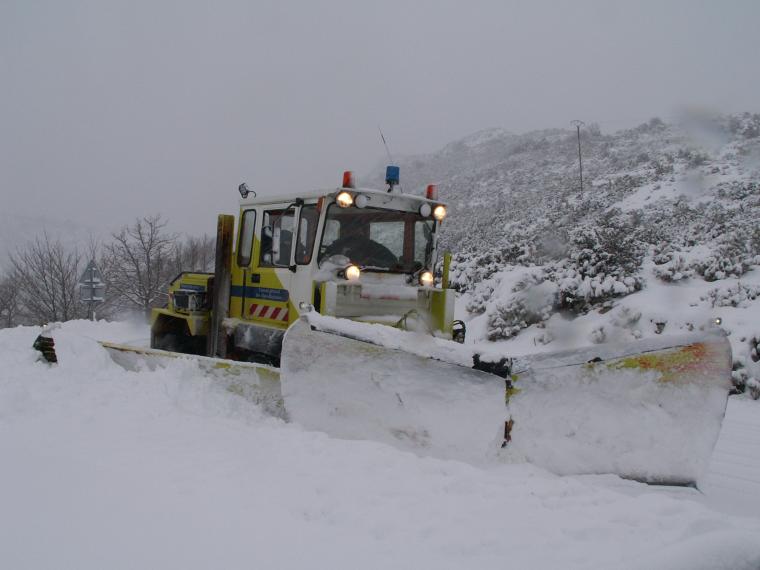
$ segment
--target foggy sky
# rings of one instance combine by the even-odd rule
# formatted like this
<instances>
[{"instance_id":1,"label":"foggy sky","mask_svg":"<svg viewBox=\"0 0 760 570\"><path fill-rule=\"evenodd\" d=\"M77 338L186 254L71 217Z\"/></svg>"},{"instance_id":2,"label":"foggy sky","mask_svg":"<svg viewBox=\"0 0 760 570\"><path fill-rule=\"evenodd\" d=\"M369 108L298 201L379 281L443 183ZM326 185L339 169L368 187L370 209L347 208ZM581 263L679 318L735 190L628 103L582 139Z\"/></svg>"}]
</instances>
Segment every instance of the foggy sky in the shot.
<instances>
[{"instance_id":1,"label":"foggy sky","mask_svg":"<svg viewBox=\"0 0 760 570\"><path fill-rule=\"evenodd\" d=\"M269 193L338 185L343 169L365 172L385 156L376 128L381 125L395 154L429 152L479 129L498 126L517 132L547 127L567 127L575 117L600 124L604 132L632 126L655 116L667 118L683 106L729 111L760 111L759 35L760 2L629 2L254 2L141 2L0 0L0 208L6 212L66 219L105 230L155 212L165 213L175 230L198 233L214 231L216 212L237 212L237 185L245 180L251 188Z\"/></svg>"}]
</instances>

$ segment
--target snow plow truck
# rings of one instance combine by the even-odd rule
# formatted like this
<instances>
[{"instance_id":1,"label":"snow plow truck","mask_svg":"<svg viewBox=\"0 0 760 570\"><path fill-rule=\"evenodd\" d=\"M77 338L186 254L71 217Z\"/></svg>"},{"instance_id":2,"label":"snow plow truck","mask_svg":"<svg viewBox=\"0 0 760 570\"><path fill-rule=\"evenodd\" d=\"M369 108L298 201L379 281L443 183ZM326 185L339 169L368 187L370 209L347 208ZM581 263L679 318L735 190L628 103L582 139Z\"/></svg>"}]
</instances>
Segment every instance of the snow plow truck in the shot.
<instances>
[{"instance_id":1,"label":"snow plow truck","mask_svg":"<svg viewBox=\"0 0 760 570\"><path fill-rule=\"evenodd\" d=\"M718 328L707 326L686 336L595 346L567 352L522 356L501 354L496 346L485 349L465 341L465 324L454 320L454 291L448 288L449 254L438 254L438 235L448 213L433 184L421 196L400 192L398 167L387 167L385 189L356 188L352 172L345 172L340 187L291 195L258 196L242 183L238 224L232 215L219 215L214 273L182 273L169 284L167 307L152 310L150 348L101 343L115 361L128 368L162 366L179 359L190 359L233 391L256 400L268 413L341 438L377 440L420 454L475 463L528 461L559 474L611 473L649 483L695 485L706 468L721 426L730 387L731 355L729 342Z\"/></svg>"}]
</instances>

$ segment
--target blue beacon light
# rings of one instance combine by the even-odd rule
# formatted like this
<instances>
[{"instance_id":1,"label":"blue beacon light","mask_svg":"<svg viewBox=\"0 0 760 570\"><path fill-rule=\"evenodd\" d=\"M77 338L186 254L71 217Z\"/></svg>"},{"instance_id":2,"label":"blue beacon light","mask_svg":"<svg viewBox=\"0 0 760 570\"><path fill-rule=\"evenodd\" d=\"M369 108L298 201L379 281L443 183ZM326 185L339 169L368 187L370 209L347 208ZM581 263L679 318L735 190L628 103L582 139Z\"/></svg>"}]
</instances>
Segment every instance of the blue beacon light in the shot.
<instances>
[{"instance_id":1,"label":"blue beacon light","mask_svg":"<svg viewBox=\"0 0 760 570\"><path fill-rule=\"evenodd\" d=\"M389 191L393 190L393 187L399 184L400 180L400 169L398 166L388 165L386 168L386 182L389 186Z\"/></svg>"}]
</instances>

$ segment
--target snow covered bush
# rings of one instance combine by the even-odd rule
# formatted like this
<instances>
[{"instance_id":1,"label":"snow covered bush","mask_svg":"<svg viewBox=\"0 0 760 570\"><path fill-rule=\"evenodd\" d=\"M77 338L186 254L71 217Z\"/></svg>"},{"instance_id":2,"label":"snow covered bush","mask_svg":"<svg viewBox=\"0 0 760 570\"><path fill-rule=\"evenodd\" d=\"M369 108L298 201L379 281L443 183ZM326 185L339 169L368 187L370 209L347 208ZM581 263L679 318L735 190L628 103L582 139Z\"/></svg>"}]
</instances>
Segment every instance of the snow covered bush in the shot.
<instances>
[{"instance_id":1,"label":"snow covered bush","mask_svg":"<svg viewBox=\"0 0 760 570\"><path fill-rule=\"evenodd\" d=\"M653 258L655 265L653 269L653 274L658 278L666 282L673 282L688 279L694 275L694 270L690 268L687 256L684 252L676 251L669 251L665 253L656 254Z\"/></svg>"},{"instance_id":2,"label":"snow covered bush","mask_svg":"<svg viewBox=\"0 0 760 570\"><path fill-rule=\"evenodd\" d=\"M595 305L600 304L612 298L626 295L641 289L643 281L637 277L619 277L602 273L593 277L584 274L571 266L555 273L554 277L557 281L559 289L559 308L569 310L575 313L581 313L586 312Z\"/></svg>"},{"instance_id":3,"label":"snow covered bush","mask_svg":"<svg viewBox=\"0 0 760 570\"><path fill-rule=\"evenodd\" d=\"M695 260L694 269L707 281L715 281L731 276L741 277L752 266L760 263L760 228L750 226L732 230L720 236L716 247L712 253L701 259Z\"/></svg>"},{"instance_id":4,"label":"snow covered bush","mask_svg":"<svg viewBox=\"0 0 760 570\"><path fill-rule=\"evenodd\" d=\"M607 336L604 325L600 325L591 330L589 337L591 341L595 344L600 344L606 342Z\"/></svg>"},{"instance_id":5,"label":"snow covered bush","mask_svg":"<svg viewBox=\"0 0 760 570\"><path fill-rule=\"evenodd\" d=\"M760 381L754 378L748 379L746 384L750 397L756 400L760 399Z\"/></svg>"},{"instance_id":6,"label":"snow covered bush","mask_svg":"<svg viewBox=\"0 0 760 570\"><path fill-rule=\"evenodd\" d=\"M734 361L732 369L732 379L734 386L734 393L745 393L754 399L760 399L760 334L751 337L747 342L747 351L734 356Z\"/></svg>"},{"instance_id":7,"label":"snow covered bush","mask_svg":"<svg viewBox=\"0 0 760 570\"><path fill-rule=\"evenodd\" d=\"M737 283L733 285L716 287L708 291L706 295L702 296L701 300L709 302L712 307L747 307L753 301L760 297L760 285Z\"/></svg>"},{"instance_id":8,"label":"snow covered bush","mask_svg":"<svg viewBox=\"0 0 760 570\"><path fill-rule=\"evenodd\" d=\"M494 285L489 282L480 282L472 289L471 294L466 305L466 310L471 313L476 314L481 314L485 312L491 300L494 290Z\"/></svg>"},{"instance_id":9,"label":"snow covered bush","mask_svg":"<svg viewBox=\"0 0 760 570\"><path fill-rule=\"evenodd\" d=\"M490 341L511 338L527 327L547 320L555 309L557 296L557 286L552 282L544 279L542 274L529 274L515 285L510 296L497 302L488 315L487 337Z\"/></svg>"},{"instance_id":10,"label":"snow covered bush","mask_svg":"<svg viewBox=\"0 0 760 570\"><path fill-rule=\"evenodd\" d=\"M637 309L625 306L621 306L611 313L610 318L610 324L617 328L628 331L634 338L640 338L642 335L639 325L640 320L642 316L642 312Z\"/></svg>"},{"instance_id":11,"label":"snow covered bush","mask_svg":"<svg viewBox=\"0 0 760 570\"><path fill-rule=\"evenodd\" d=\"M472 290L476 284L490 278L496 273L504 269L505 264L508 263L509 251L505 256L505 252L497 249L491 249L481 253L465 252L454 255L452 261L449 278L451 287L461 292Z\"/></svg>"},{"instance_id":12,"label":"snow covered bush","mask_svg":"<svg viewBox=\"0 0 760 570\"><path fill-rule=\"evenodd\" d=\"M623 221L610 217L603 221L595 228L582 228L575 233L572 245L574 249L568 260L554 265L551 270L552 279L559 285L559 307L578 313L587 311L591 307L615 297L627 295L641 289L643 282L638 273L643 257L643 248L631 227Z\"/></svg>"},{"instance_id":13,"label":"snow covered bush","mask_svg":"<svg viewBox=\"0 0 760 570\"><path fill-rule=\"evenodd\" d=\"M703 277L705 281L716 281L732 276L741 277L747 270L749 265L744 258L729 248L723 247L717 251L706 257L695 262L694 267L696 272Z\"/></svg>"}]
</instances>

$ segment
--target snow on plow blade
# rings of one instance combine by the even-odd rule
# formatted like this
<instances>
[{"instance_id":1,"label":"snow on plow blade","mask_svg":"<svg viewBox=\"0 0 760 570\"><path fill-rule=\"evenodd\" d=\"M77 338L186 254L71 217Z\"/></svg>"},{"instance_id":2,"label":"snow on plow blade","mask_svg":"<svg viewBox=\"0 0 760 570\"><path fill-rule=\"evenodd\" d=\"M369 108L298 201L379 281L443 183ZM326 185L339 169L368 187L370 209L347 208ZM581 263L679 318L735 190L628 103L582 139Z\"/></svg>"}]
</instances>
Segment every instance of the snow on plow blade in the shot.
<instances>
[{"instance_id":1,"label":"snow on plow blade","mask_svg":"<svg viewBox=\"0 0 760 570\"><path fill-rule=\"evenodd\" d=\"M108 352L112 360L127 370L136 371L147 369L152 370L169 366L180 360L189 361L197 365L200 373L217 381L228 390L260 405L267 413L287 420L281 395L278 369L266 365L171 352L157 349L138 347L101 341L100 343Z\"/></svg>"},{"instance_id":2,"label":"snow on plow blade","mask_svg":"<svg viewBox=\"0 0 760 570\"><path fill-rule=\"evenodd\" d=\"M559 474L614 474L649 483L695 485L708 463L724 415L730 383L731 356L729 343L722 333L701 333L684 338L668 337L619 345L599 345L587 349L515 359L509 380L474 369L474 351L454 343L379 326L343 321L311 314L297 321L285 334L282 358L282 391L289 417L305 426L340 438L377 440L424 455L482 463L488 461L528 461Z\"/></svg>"},{"instance_id":3,"label":"snow on plow blade","mask_svg":"<svg viewBox=\"0 0 760 570\"><path fill-rule=\"evenodd\" d=\"M683 337L665 337L618 345L600 345L583 350L539 355L516 359L513 368L513 387L508 396L507 405L512 421L511 440L502 452L507 458L526 460L560 474L616 473L624 477L651 483L683 485L695 485L706 469L721 426L731 385L730 377L732 362L730 344L723 333L717 330Z\"/></svg>"},{"instance_id":4,"label":"snow on plow blade","mask_svg":"<svg viewBox=\"0 0 760 570\"><path fill-rule=\"evenodd\" d=\"M281 364L282 391L289 418L309 429L318 430L339 438L381 441L419 454L479 463L496 454L503 439L505 412L505 379L467 368L459 364L433 359L426 355L440 350L432 337L399 331L386 326L358 323L310 314L293 324L284 337Z\"/></svg>"}]
</instances>

